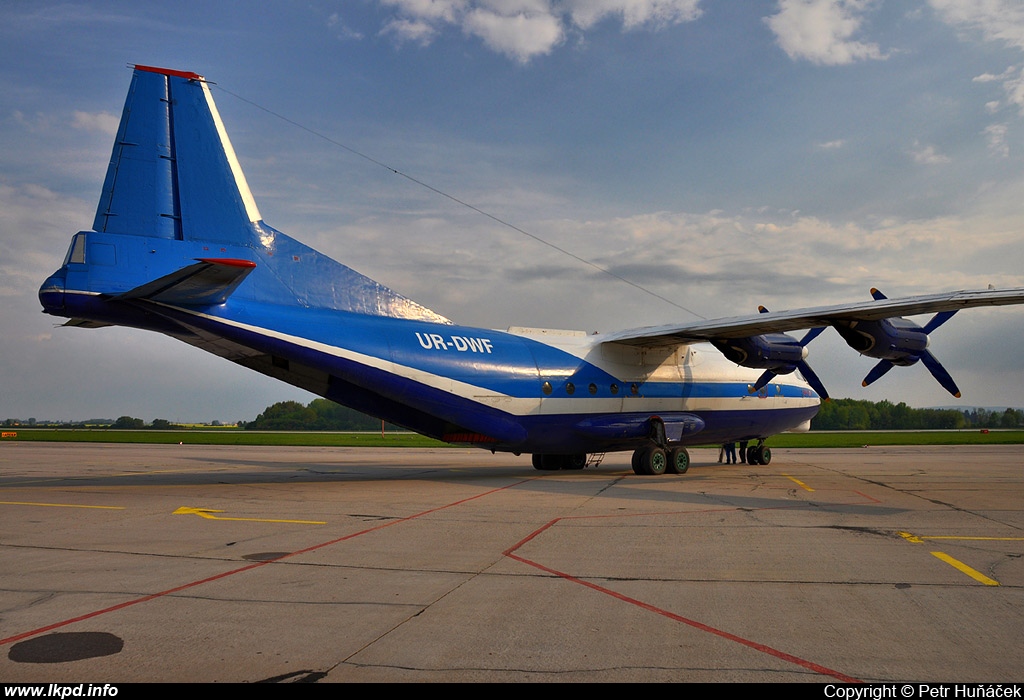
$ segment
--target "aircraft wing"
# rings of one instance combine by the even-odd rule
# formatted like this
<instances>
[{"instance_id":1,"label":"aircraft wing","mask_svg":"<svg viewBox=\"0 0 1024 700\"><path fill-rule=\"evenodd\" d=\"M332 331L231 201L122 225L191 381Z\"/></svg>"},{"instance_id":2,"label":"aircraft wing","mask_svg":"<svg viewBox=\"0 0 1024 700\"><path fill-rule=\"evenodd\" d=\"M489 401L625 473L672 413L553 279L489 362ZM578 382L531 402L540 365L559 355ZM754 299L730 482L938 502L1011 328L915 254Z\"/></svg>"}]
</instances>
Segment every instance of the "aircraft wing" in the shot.
<instances>
[{"instance_id":1,"label":"aircraft wing","mask_svg":"<svg viewBox=\"0 0 1024 700\"><path fill-rule=\"evenodd\" d=\"M835 322L869 321L928 313L947 312L973 307L1024 304L1024 288L956 291L929 295L887 299L878 299L852 303L755 314L687 323L638 328L600 334L596 337L600 342L644 346L657 346L702 341L734 339L831 325Z\"/></svg>"}]
</instances>

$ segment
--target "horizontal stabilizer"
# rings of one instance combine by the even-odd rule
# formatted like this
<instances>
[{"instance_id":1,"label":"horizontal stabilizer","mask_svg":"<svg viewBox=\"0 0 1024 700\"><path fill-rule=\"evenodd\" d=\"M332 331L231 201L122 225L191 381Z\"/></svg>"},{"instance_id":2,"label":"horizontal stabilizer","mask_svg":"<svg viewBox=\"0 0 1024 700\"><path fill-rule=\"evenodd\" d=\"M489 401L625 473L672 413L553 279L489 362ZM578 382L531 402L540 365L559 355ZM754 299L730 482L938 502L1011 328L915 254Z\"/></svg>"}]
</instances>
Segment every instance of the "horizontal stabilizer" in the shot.
<instances>
[{"instance_id":1,"label":"horizontal stabilizer","mask_svg":"<svg viewBox=\"0 0 1024 700\"><path fill-rule=\"evenodd\" d=\"M202 306L222 304L255 268L256 264L248 260L206 258L170 274L135 288L113 298L119 300L142 299L175 305Z\"/></svg>"},{"instance_id":2,"label":"horizontal stabilizer","mask_svg":"<svg viewBox=\"0 0 1024 700\"><path fill-rule=\"evenodd\" d=\"M79 318L72 318L62 325L62 327L98 328L111 326L114 324Z\"/></svg>"}]
</instances>

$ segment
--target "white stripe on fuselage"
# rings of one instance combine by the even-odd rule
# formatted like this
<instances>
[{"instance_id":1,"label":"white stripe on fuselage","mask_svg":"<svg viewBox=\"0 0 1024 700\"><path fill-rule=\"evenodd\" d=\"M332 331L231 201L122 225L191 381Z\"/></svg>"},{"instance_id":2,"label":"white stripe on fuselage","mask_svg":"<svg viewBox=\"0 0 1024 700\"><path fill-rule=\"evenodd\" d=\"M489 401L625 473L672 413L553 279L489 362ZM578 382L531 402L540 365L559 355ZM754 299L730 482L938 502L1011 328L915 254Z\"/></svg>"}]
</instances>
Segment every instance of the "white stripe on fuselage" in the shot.
<instances>
[{"instance_id":1,"label":"white stripe on fuselage","mask_svg":"<svg viewBox=\"0 0 1024 700\"><path fill-rule=\"evenodd\" d=\"M631 347L613 348L611 354L587 337L548 337L544 343L594 365L614 377L621 377L623 395L610 397L518 397L374 356L311 339L176 306L151 302L170 309L357 363L408 379L514 415L604 414L626 412L710 411L734 410L753 411L816 406L820 400L812 393L805 397L780 397L772 387L783 385L809 391L809 386L793 376L770 383L767 395L750 394L736 397L650 397L629 395L628 386L631 382L684 385L688 383L753 383L761 372L736 366L723 357L711 346L704 343L653 352L664 356L665 361L657 365L647 365L644 373L638 373L639 366L622 362L615 353L640 351ZM685 363L677 364L675 352L687 352ZM588 387L580 386L577 391L586 391ZM70 293L90 294L86 292L66 291Z\"/></svg>"}]
</instances>

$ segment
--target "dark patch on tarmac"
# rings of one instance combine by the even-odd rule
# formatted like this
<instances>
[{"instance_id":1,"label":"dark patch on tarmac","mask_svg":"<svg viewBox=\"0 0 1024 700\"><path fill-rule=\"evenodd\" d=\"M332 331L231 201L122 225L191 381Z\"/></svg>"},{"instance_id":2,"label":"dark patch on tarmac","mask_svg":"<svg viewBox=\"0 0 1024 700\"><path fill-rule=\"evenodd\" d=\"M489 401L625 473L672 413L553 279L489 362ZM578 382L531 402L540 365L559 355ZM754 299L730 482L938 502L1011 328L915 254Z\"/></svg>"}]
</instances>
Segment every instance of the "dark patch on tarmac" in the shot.
<instances>
[{"instance_id":1,"label":"dark patch on tarmac","mask_svg":"<svg viewBox=\"0 0 1024 700\"><path fill-rule=\"evenodd\" d=\"M9 650L8 657L11 661L22 663L60 663L112 655L122 652L124 643L121 638L109 633L101 632L71 632L69 633L53 633L31 639L14 644Z\"/></svg>"},{"instance_id":2,"label":"dark patch on tarmac","mask_svg":"<svg viewBox=\"0 0 1024 700\"><path fill-rule=\"evenodd\" d=\"M328 674L325 672L318 672L310 670L303 670L280 675L257 681L259 683L316 683Z\"/></svg>"},{"instance_id":3,"label":"dark patch on tarmac","mask_svg":"<svg viewBox=\"0 0 1024 700\"><path fill-rule=\"evenodd\" d=\"M292 552L261 552L244 555L242 557L243 559L251 561L269 561L279 559L292 554Z\"/></svg>"}]
</instances>

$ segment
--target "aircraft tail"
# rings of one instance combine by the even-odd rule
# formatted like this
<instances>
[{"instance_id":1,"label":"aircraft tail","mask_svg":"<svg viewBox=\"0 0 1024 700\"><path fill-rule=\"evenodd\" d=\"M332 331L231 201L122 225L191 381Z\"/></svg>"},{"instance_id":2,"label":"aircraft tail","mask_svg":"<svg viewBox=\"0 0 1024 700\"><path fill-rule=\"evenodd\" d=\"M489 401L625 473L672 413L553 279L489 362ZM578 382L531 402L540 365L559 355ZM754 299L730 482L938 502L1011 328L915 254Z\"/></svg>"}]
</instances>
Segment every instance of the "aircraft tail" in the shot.
<instances>
[{"instance_id":1,"label":"aircraft tail","mask_svg":"<svg viewBox=\"0 0 1024 700\"><path fill-rule=\"evenodd\" d=\"M112 288L92 290L117 296L136 289L154 289L163 278L192 277L192 262L209 258L229 258L252 262L255 267L227 291L255 300L445 323L447 319L276 230L264 223L214 102L209 83L201 75L190 72L136 65L93 224L94 233L84 232L91 248L100 240L127 244L127 237L145 237L147 253L160 253L123 276ZM224 301L223 289L213 288L184 296L197 304ZM139 257L114 251L117 263ZM107 281L113 277L109 268L103 272Z\"/></svg>"},{"instance_id":2,"label":"aircraft tail","mask_svg":"<svg viewBox=\"0 0 1024 700\"><path fill-rule=\"evenodd\" d=\"M252 231L252 225L262 219L212 98L209 85L199 74L136 65L92 229L96 231L183 240L206 240L246 245Z\"/></svg>"}]
</instances>

